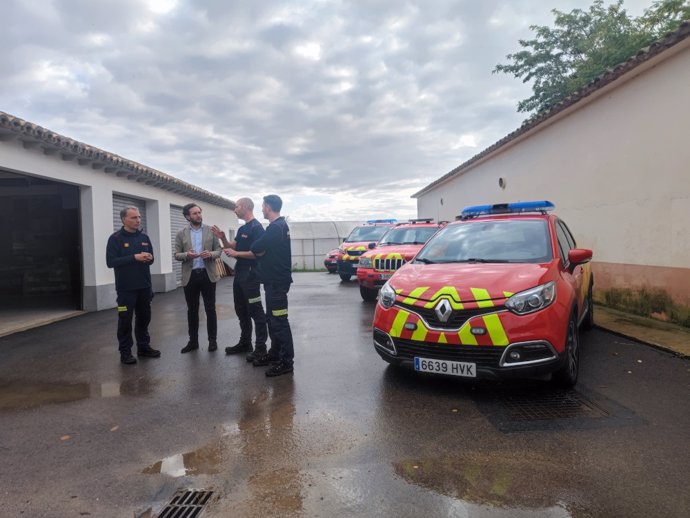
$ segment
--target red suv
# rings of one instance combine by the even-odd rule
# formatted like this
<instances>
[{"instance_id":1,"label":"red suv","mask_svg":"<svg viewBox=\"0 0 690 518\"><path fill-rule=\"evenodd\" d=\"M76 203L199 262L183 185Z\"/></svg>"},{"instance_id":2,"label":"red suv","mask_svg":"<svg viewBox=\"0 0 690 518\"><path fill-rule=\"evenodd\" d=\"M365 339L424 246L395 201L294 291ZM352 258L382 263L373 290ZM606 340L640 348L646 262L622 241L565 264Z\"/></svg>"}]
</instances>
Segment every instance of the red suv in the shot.
<instances>
[{"instance_id":1,"label":"red suv","mask_svg":"<svg viewBox=\"0 0 690 518\"><path fill-rule=\"evenodd\" d=\"M399 269L381 289L373 323L374 350L386 361L392 364L412 366L416 371L473 378L524 377L551 373L553 382L565 388L576 385L579 368L579 326L590 328L593 324L591 250L579 248L565 223L550 212L555 207L549 201L476 206L464 209L458 221L449 224L435 234L410 263Z\"/></svg>"},{"instance_id":2,"label":"red suv","mask_svg":"<svg viewBox=\"0 0 690 518\"><path fill-rule=\"evenodd\" d=\"M352 276L356 274L356 270L358 266L359 258L368 248L368 244L378 242L383 236L397 221L394 219L383 219L381 220L370 220L365 223L354 228L338 249L342 254L337 260L337 271L342 281L349 281Z\"/></svg>"},{"instance_id":3,"label":"red suv","mask_svg":"<svg viewBox=\"0 0 690 518\"><path fill-rule=\"evenodd\" d=\"M400 267L411 260L428 240L445 223L433 223L433 219L414 219L404 223L399 223L389 230L375 246L369 245L370 250L360 256L357 273L361 296L364 301L372 301L376 300L379 289L392 275Z\"/></svg>"}]
</instances>

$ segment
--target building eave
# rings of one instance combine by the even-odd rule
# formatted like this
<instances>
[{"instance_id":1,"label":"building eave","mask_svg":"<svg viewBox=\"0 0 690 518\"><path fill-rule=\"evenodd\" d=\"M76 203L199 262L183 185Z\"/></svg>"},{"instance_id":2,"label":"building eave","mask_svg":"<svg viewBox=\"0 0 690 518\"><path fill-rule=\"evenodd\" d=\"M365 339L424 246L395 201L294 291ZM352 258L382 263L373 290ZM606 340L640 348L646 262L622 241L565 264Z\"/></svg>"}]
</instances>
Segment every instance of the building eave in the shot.
<instances>
[{"instance_id":1,"label":"building eave","mask_svg":"<svg viewBox=\"0 0 690 518\"><path fill-rule=\"evenodd\" d=\"M204 201L233 211L236 205L233 201L176 178L170 175L114 154L64 136L0 110L0 141L19 141L25 149L41 149L44 154L57 160L74 161L78 166L88 168L100 174L113 174L131 181L187 196L195 200Z\"/></svg>"}]
</instances>

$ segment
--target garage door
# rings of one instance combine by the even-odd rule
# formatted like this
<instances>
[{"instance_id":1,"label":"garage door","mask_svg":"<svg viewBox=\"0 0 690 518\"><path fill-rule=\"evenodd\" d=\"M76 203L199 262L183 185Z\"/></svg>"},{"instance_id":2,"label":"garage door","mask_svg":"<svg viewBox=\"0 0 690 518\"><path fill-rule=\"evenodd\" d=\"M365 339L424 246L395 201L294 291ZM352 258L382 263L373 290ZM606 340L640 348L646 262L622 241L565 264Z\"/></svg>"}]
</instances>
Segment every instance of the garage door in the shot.
<instances>
[{"instance_id":1,"label":"garage door","mask_svg":"<svg viewBox=\"0 0 690 518\"><path fill-rule=\"evenodd\" d=\"M113 217L114 231L119 230L122 226L122 222L120 216L120 212L124 207L133 206L138 208L141 216L141 226L145 232L147 227L146 220L146 201L117 194L113 194Z\"/></svg>"},{"instance_id":2,"label":"garage door","mask_svg":"<svg viewBox=\"0 0 690 518\"><path fill-rule=\"evenodd\" d=\"M171 240L173 259L172 263L173 265L173 271L178 287L181 283L181 262L174 259L175 247L175 239L178 231L183 228L188 224L182 213L182 206L170 205L170 218Z\"/></svg>"}]
</instances>

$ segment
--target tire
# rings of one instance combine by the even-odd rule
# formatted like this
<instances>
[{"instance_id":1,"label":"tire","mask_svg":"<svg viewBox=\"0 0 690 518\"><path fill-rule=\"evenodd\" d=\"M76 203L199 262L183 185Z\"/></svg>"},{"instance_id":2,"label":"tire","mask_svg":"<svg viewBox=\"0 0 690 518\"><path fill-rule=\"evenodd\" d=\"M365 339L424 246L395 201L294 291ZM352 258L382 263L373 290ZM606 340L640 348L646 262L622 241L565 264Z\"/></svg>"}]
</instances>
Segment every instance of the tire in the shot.
<instances>
[{"instance_id":1,"label":"tire","mask_svg":"<svg viewBox=\"0 0 690 518\"><path fill-rule=\"evenodd\" d=\"M351 277L351 275L347 274L341 274L343 273L339 274L341 281L347 282L350 281Z\"/></svg>"},{"instance_id":2,"label":"tire","mask_svg":"<svg viewBox=\"0 0 690 518\"><path fill-rule=\"evenodd\" d=\"M555 386L562 388L571 388L575 386L577 382L579 369L579 359L580 351L579 336L576 317L576 312L573 312L568 323L565 352L566 358L565 364L558 370L553 373L552 377L552 381Z\"/></svg>"},{"instance_id":3,"label":"tire","mask_svg":"<svg viewBox=\"0 0 690 518\"><path fill-rule=\"evenodd\" d=\"M360 294L362 298L365 302L373 302L377 300L378 290L368 288L364 286L360 285Z\"/></svg>"},{"instance_id":4,"label":"tire","mask_svg":"<svg viewBox=\"0 0 690 518\"><path fill-rule=\"evenodd\" d=\"M587 307L588 305L587 313L582 323L582 329L586 331L593 329L594 325L594 316L593 297L592 293L593 287L590 283L587 299Z\"/></svg>"}]
</instances>

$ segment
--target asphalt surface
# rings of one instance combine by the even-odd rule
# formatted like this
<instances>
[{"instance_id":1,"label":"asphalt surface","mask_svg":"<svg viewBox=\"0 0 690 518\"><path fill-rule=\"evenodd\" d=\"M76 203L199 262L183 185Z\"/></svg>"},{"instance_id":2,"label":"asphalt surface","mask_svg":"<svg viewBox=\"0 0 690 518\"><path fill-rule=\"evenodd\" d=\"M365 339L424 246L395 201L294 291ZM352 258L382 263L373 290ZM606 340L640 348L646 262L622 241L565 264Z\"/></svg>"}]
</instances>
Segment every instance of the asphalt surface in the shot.
<instances>
[{"instance_id":1,"label":"asphalt surface","mask_svg":"<svg viewBox=\"0 0 690 518\"><path fill-rule=\"evenodd\" d=\"M115 336L116 310L88 314L0 339L0 516L62 517L71 516L127 517L156 516L179 488L213 491L203 517L328 516L417 516L682 517L690 510L690 360L596 329L582 336L581 379L575 391L554 391L544 379L508 384L473 384L456 379L423 375L388 367L374 351L369 334L374 305L362 302L355 282L341 283L337 276L324 273L300 273L290 293L290 319L296 346L295 373L270 379L240 357L203 349L183 356L179 351L186 343L186 311L181 290L155 296L151 337L164 356L129 366L120 365ZM233 345L240 333L232 305L231 279L222 280L218 289L220 345Z\"/></svg>"}]
</instances>

